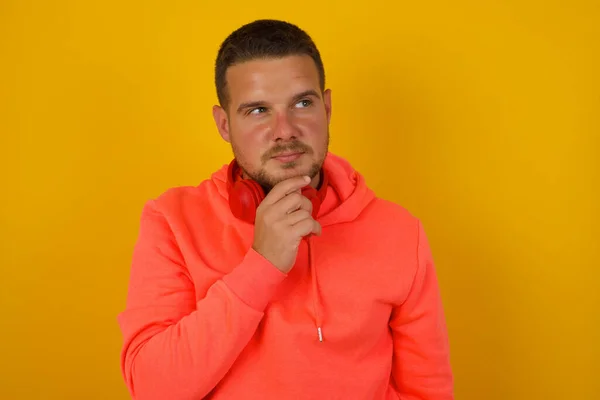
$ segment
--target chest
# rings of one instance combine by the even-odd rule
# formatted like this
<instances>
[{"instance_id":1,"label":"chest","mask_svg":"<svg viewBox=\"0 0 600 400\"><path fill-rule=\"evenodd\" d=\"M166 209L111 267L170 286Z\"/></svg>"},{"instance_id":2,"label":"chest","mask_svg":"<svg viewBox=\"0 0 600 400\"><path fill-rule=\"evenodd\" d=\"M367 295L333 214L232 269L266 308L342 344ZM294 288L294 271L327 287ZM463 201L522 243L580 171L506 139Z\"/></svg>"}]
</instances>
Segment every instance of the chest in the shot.
<instances>
[{"instance_id":1,"label":"chest","mask_svg":"<svg viewBox=\"0 0 600 400\"><path fill-rule=\"evenodd\" d=\"M280 286L265 311L265 324L276 321L277 332L284 332L292 339L304 341L315 339L317 323L321 323L326 341L342 346L364 346L379 339L387 327L393 307L400 305L410 288L416 261L412 249L397 242L393 236L366 235L358 224L354 227L350 224L343 227L325 227L321 236L301 241L294 267ZM224 226L222 231L217 231L203 239L203 243L188 255L190 272L195 284L199 301L214 282L235 268L252 244L253 232L250 226Z\"/></svg>"}]
</instances>

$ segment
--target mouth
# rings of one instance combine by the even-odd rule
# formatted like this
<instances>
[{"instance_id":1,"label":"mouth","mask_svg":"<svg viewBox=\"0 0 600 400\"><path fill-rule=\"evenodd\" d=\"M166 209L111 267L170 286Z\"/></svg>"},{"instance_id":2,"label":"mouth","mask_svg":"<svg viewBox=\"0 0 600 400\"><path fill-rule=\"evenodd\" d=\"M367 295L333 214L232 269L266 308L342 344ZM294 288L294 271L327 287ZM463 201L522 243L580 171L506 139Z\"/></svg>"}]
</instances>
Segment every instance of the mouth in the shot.
<instances>
[{"instance_id":1,"label":"mouth","mask_svg":"<svg viewBox=\"0 0 600 400\"><path fill-rule=\"evenodd\" d=\"M301 157L304 153L302 152L291 152L287 153L283 153L273 157L273 159L274 159L280 162L284 162L285 163L294 161Z\"/></svg>"}]
</instances>

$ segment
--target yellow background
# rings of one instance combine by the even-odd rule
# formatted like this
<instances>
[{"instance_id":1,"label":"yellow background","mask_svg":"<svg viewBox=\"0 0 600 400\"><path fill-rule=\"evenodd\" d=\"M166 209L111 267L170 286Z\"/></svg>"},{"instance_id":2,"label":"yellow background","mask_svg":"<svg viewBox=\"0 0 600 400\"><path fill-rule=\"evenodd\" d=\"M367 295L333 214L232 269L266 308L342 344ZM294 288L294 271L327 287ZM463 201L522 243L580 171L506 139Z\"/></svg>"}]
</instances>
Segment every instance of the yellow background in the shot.
<instances>
[{"instance_id":1,"label":"yellow background","mask_svg":"<svg viewBox=\"0 0 600 400\"><path fill-rule=\"evenodd\" d=\"M299 24L314 37L323 54L329 86L333 91L332 150L348 158L381 196L399 202L424 220L436 259L448 321L458 400L599 399L599 213L600 7L598 1L458 1L362 2L355 9L346 2L303 2L101 1L36 1L5 0L0 3L0 138L1 160L0 399L128 399L119 371L120 334L115 318L124 305L130 256L143 202L175 185L196 184L230 159L231 151L214 128L210 108L214 104L213 63L220 40L241 24L260 17L284 18Z\"/></svg>"}]
</instances>

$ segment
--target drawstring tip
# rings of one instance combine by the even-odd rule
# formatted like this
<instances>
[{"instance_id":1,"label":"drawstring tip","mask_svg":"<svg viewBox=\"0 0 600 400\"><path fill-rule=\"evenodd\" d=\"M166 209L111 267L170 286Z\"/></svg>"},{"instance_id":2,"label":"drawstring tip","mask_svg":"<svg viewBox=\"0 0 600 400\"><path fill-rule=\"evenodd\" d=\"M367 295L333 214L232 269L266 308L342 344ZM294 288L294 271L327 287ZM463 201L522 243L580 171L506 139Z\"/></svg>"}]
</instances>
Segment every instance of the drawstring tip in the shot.
<instances>
[{"instance_id":1,"label":"drawstring tip","mask_svg":"<svg viewBox=\"0 0 600 400\"><path fill-rule=\"evenodd\" d=\"M317 328L319 340L321 342L323 342L323 338L322 331L321 327L319 327Z\"/></svg>"}]
</instances>

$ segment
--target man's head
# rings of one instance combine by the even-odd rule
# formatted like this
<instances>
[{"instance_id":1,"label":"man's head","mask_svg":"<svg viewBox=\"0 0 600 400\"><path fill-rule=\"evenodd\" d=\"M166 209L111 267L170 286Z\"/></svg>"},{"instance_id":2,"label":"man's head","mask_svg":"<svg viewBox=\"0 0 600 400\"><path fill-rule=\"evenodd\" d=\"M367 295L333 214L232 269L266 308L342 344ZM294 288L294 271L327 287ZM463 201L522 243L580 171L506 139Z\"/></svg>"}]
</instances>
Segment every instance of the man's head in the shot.
<instances>
[{"instance_id":1,"label":"man's head","mask_svg":"<svg viewBox=\"0 0 600 400\"><path fill-rule=\"evenodd\" d=\"M258 20L241 27L229 35L219 49L215 69L215 82L220 106L213 106L213 115L221 137L231 144L234 155L245 174L259 183L267 190L282 180L299 175L310 175L313 179L313 186L318 183L320 169L328 150L329 142L329 124L331 113L331 91L325 89L325 74L319 51L308 34L296 26L286 22L273 20Z\"/></svg>"}]
</instances>

